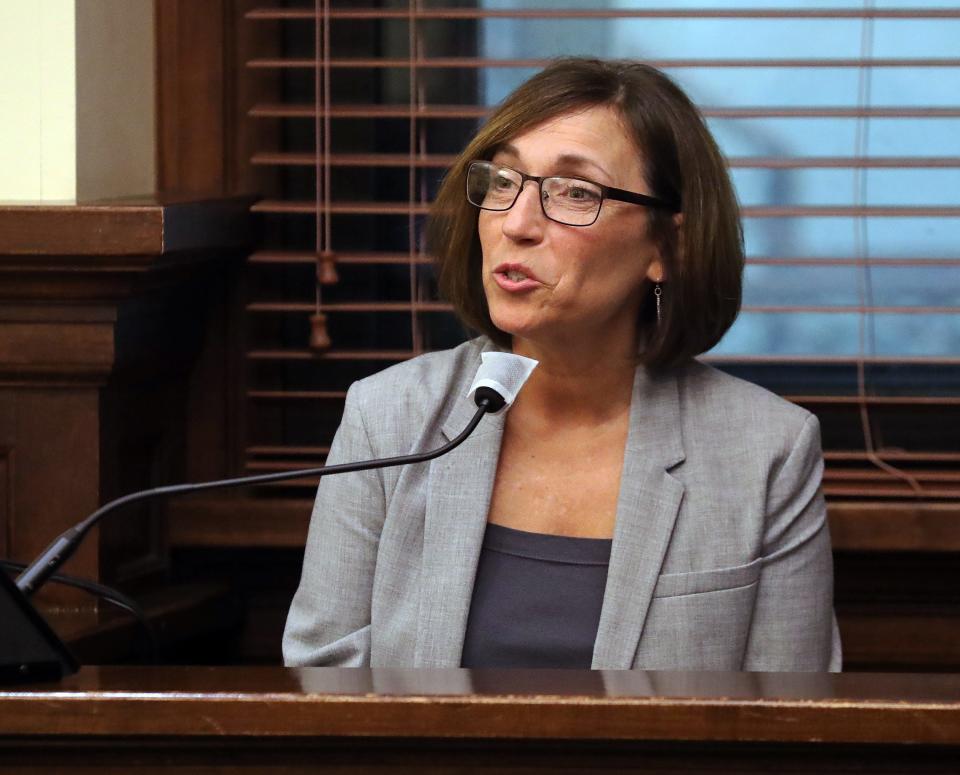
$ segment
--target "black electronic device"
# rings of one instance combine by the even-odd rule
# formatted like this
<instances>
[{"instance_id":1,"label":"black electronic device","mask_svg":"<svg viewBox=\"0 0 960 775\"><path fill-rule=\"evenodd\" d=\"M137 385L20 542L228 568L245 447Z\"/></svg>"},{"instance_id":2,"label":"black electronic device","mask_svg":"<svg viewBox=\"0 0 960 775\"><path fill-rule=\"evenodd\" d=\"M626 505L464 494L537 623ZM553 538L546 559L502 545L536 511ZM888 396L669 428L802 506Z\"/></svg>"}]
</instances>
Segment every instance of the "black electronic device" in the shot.
<instances>
[{"instance_id":1,"label":"black electronic device","mask_svg":"<svg viewBox=\"0 0 960 775\"><path fill-rule=\"evenodd\" d=\"M79 662L7 574L0 569L0 686L15 683L57 680L78 670Z\"/></svg>"}]
</instances>

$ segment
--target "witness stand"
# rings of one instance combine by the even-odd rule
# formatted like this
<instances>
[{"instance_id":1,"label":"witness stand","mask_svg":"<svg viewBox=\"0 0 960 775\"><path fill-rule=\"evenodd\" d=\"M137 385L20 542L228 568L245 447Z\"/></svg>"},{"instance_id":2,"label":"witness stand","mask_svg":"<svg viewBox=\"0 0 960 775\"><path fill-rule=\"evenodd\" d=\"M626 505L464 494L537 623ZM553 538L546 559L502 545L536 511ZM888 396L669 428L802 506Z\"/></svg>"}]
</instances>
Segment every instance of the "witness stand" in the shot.
<instances>
[{"instance_id":1,"label":"witness stand","mask_svg":"<svg viewBox=\"0 0 960 775\"><path fill-rule=\"evenodd\" d=\"M0 688L0 773L63 772L194 772L342 772L563 771L714 772L862 772L957 773L960 769L960 675L904 674L794 674L610 671L431 670L243 667L85 667L59 682Z\"/></svg>"}]
</instances>

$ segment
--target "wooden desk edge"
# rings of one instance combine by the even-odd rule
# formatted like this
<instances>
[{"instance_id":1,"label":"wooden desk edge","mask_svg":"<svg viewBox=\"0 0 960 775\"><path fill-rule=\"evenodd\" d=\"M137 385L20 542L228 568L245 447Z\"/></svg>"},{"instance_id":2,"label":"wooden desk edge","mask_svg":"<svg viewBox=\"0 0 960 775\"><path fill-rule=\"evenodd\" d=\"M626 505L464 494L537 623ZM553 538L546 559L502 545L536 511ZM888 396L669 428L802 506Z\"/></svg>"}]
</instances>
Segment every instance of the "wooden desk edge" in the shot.
<instances>
[{"instance_id":1,"label":"wooden desk edge","mask_svg":"<svg viewBox=\"0 0 960 775\"><path fill-rule=\"evenodd\" d=\"M347 694L286 691L137 691L132 682L129 690L88 691L51 688L0 689L0 736L21 739L70 736L152 739L175 736L190 738L392 738L663 741L934 745L960 748L960 697L934 701L867 699L807 699L660 697L615 697L541 694Z\"/></svg>"}]
</instances>

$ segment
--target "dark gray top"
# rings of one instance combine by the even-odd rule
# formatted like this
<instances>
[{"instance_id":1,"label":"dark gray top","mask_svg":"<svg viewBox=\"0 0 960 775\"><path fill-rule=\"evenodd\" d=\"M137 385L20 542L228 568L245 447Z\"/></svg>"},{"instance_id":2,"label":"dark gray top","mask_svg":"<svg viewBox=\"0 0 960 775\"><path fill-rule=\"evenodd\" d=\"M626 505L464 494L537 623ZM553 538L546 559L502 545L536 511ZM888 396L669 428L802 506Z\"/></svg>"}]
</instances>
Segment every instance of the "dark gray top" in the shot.
<instances>
[{"instance_id":1,"label":"dark gray top","mask_svg":"<svg viewBox=\"0 0 960 775\"><path fill-rule=\"evenodd\" d=\"M462 667L570 668L589 669L600 618L611 548L612 540L560 536L527 532L487 523L474 585L461 662Z\"/></svg>"}]
</instances>

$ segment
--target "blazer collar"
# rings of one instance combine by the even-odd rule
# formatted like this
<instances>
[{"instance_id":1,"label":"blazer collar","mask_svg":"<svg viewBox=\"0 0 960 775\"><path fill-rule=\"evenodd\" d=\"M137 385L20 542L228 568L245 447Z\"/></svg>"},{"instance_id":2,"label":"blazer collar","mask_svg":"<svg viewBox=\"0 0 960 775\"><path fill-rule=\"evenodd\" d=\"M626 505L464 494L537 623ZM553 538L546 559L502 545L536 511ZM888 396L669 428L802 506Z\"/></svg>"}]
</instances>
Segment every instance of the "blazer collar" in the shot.
<instances>
[{"instance_id":1,"label":"blazer collar","mask_svg":"<svg viewBox=\"0 0 960 775\"><path fill-rule=\"evenodd\" d=\"M683 484L667 471L684 460L678 380L677 373L652 374L642 367L636 371L630 417L630 422L621 479L614 536L603 603L592 663L594 669L631 669L659 574L671 537L684 492Z\"/></svg>"},{"instance_id":2,"label":"blazer collar","mask_svg":"<svg viewBox=\"0 0 960 775\"><path fill-rule=\"evenodd\" d=\"M673 373L656 375L639 366L635 375L612 551L592 668L630 669L683 494L683 485L666 471L684 460L677 378ZM415 663L417 667L459 667L477 565L484 536L506 415L486 416L473 434L459 448L431 462L425 515L421 593ZM466 369L441 432L449 439L459 434L477 410L467 392L475 371Z\"/></svg>"},{"instance_id":3,"label":"blazer collar","mask_svg":"<svg viewBox=\"0 0 960 775\"><path fill-rule=\"evenodd\" d=\"M454 450L430 462L425 513L417 641L414 660L415 667L459 667L471 600L475 574L486 526L505 420L505 413L485 416L471 436ZM477 407L467 392L480 365L480 353L494 347L489 340L481 340L482 344L466 362L461 375L452 385L451 408L440 428L448 441L460 434L475 414Z\"/></svg>"},{"instance_id":4,"label":"blazer collar","mask_svg":"<svg viewBox=\"0 0 960 775\"><path fill-rule=\"evenodd\" d=\"M646 367L639 366L635 374L630 415L630 425L627 443L627 454L638 454L669 469L685 459L681 429L681 415L678 379L678 373L674 371L659 374L650 372Z\"/></svg>"}]
</instances>

